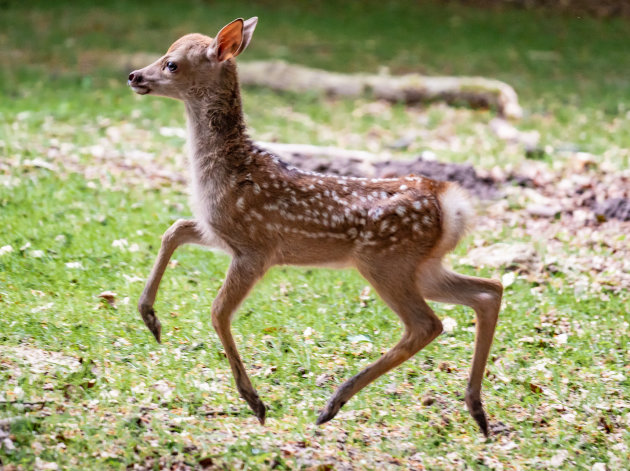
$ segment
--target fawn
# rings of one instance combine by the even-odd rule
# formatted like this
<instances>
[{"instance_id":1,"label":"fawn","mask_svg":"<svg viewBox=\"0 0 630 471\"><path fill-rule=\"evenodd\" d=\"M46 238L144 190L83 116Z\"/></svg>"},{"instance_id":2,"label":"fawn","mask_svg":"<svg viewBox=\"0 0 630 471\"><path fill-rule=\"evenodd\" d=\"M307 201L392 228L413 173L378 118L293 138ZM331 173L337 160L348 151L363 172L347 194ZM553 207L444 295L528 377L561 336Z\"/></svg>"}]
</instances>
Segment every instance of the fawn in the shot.
<instances>
[{"instance_id":1,"label":"fawn","mask_svg":"<svg viewBox=\"0 0 630 471\"><path fill-rule=\"evenodd\" d=\"M128 83L137 94L153 94L179 99L185 104L189 137L191 198L194 220L178 220L164 233L158 256L138 304L140 315L159 343L162 329L153 307L160 280L176 247L190 243L222 249L233 257L226 278L211 307L212 323L223 345L239 391L263 425L266 409L247 375L230 330L231 318L254 284L274 265L283 264L357 268L404 324L402 339L377 361L340 385L317 418L317 425L330 421L352 396L380 376L412 357L442 332L442 324L424 299L471 306L477 314L475 348L465 399L469 411L486 437L490 431L481 400L481 385L502 299L502 286L498 281L459 275L443 267L441 258L454 248L466 230L472 211L466 195L457 185L416 176L376 179L329 176L297 170L255 145L246 134L234 58L247 48L257 23L256 17L247 20L237 19L222 28L214 39L200 34L187 34L173 43L164 56L152 64L129 74Z\"/></svg>"}]
</instances>

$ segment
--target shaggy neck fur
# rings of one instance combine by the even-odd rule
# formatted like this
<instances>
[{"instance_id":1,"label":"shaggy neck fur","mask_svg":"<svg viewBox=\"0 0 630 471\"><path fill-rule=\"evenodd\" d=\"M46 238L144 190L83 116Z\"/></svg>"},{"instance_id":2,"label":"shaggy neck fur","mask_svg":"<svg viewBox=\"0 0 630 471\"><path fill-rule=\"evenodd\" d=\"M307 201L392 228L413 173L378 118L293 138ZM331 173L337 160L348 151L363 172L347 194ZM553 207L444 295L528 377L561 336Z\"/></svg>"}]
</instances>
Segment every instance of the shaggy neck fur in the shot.
<instances>
[{"instance_id":1,"label":"shaggy neck fur","mask_svg":"<svg viewBox=\"0 0 630 471\"><path fill-rule=\"evenodd\" d=\"M195 174L204 179L212 176L208 172L214 173L214 180L220 174L240 165L242 160L246 157L250 144L247 136L243 117L241 101L235 64L231 61L222 64L217 83L209 87L203 87L192 89L185 101L188 122L190 154L191 162Z\"/></svg>"},{"instance_id":2,"label":"shaggy neck fur","mask_svg":"<svg viewBox=\"0 0 630 471\"><path fill-rule=\"evenodd\" d=\"M191 90L185 100L189 135L189 153L191 180L191 203L197 218L205 224L212 226L212 230L220 232L220 227L229 221L227 208L232 207L234 198L232 187L238 174L244 167L244 163L251 149L251 142L247 136L245 127L235 64L231 61L221 64L219 75L215 83Z\"/></svg>"}]
</instances>

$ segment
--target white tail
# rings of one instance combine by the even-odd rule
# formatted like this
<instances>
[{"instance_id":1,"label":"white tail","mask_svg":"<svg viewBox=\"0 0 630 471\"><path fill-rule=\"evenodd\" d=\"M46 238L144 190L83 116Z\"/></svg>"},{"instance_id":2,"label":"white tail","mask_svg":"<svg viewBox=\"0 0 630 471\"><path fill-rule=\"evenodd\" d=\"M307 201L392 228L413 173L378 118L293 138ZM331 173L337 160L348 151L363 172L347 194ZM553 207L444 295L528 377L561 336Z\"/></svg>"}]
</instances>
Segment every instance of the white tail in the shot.
<instances>
[{"instance_id":1,"label":"white tail","mask_svg":"<svg viewBox=\"0 0 630 471\"><path fill-rule=\"evenodd\" d=\"M158 286L169 260L178 245L190 243L222 248L233 257L224 283L212 305L212 322L224 347L240 393L263 424L266 409L249 380L230 331L231 317L257 280L273 265L284 264L355 267L373 286L386 303L400 316L405 328L402 339L380 359L341 385L316 420L319 425L333 418L344 403L373 380L410 358L442 332L442 325L424 299L463 304L473 308L478 318L474 357L466 397L466 404L484 434L488 435L488 424L480 399L481 385L501 302L502 286L498 281L462 276L444 269L440 259L456 245L469 224L471 209L466 196L457 185L414 176L395 179L371 179L328 176L299 171L254 145L245 132L234 56L240 55L250 40L258 19L236 20L224 27L214 39L195 33L178 39L158 61L129 75L129 85L138 93L168 96L184 101L188 119L194 220L179 220L164 233L161 249L139 302L139 312L159 343L162 329L153 309Z\"/></svg>"}]
</instances>

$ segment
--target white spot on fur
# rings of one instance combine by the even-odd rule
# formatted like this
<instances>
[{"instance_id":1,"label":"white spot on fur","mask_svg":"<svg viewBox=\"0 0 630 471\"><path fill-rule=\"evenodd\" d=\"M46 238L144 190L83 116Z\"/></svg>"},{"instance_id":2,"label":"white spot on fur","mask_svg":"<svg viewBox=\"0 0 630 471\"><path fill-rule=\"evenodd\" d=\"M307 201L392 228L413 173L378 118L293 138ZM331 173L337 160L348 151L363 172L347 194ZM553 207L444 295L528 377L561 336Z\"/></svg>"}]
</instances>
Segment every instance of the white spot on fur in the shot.
<instances>
[{"instance_id":1,"label":"white spot on fur","mask_svg":"<svg viewBox=\"0 0 630 471\"><path fill-rule=\"evenodd\" d=\"M380 208L376 208L372 213L371 218L376 221L377 220L379 220L383 215L383 209L379 207Z\"/></svg>"},{"instance_id":2,"label":"white spot on fur","mask_svg":"<svg viewBox=\"0 0 630 471\"><path fill-rule=\"evenodd\" d=\"M238 198L236 204L237 208L242 211L245 209L245 200L243 196L242 196Z\"/></svg>"}]
</instances>

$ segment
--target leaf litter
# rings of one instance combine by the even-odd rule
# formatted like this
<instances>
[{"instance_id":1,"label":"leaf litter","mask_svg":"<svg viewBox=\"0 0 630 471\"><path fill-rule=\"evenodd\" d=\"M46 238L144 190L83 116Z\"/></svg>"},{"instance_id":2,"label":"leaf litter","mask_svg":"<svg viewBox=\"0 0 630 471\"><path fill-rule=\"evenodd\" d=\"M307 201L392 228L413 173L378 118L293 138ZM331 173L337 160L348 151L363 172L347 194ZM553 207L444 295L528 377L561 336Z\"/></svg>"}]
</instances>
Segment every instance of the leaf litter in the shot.
<instances>
[{"instance_id":1,"label":"leaf litter","mask_svg":"<svg viewBox=\"0 0 630 471\"><path fill-rule=\"evenodd\" d=\"M237 406L208 408L192 414L177 405L180 400L175 383L162 380L137 388L130 404L117 391L106 387L99 398L84 399L79 390L58 391L42 384L42 397L26 396L17 379L33 373L48 376L77 374L83 366L77 358L24 346L12 347L0 346L0 362L11 378L2 385L2 400L15 402L54 399L58 405L45 404L37 411L22 411L22 416L41 422L63 410L69 420L38 436L38 446L56 447L68 437L81 436L81 428L98 424L104 434L116 438L122 423L136 423L142 430L143 445L138 445L129 469L206 469L244 466L252 456L261 456L260 467L273 468L288 463L294 468L333 469L466 468L471 462L460 452L430 456L411 445L423 432L404 423L384 422L372 407L353 407L340 413L338 423L319 428L298 424L299 407L295 414L270 418L269 429L262 429ZM608 167L604 161L566 152L554 164L527 160L509 169L443 166L422 156L414 163L461 181L477 196L481 216L477 219L470 250L457 263L488 267L499 272L508 289L522 280L533 285L560 283L580 298L620 296L630 288L630 226L623 213L629 195L628 172ZM131 184L150 188L185 189L181 161L173 158L174 148L150 146L153 135L130 124L106 123L107 133L91 146L77 146L70 142L33 142L32 152L43 156L38 159L9 158L3 166L28 172L81 173L90 182L121 192ZM552 378L551 363L531 361L527 369L517 368L518 362L509 356L492 359L491 378L512 388L521 387L536 396L538 403L533 414L523 403L505 404L514 418L551 432L562 427L595 427L603 432L616 453L607 459L613 467L617 456L629 456L622 429L630 425L630 402L614 392L629 374L611 370L598 358L595 371L581 372L581 379L601 381L608 393L598 406L578 388L566 386L567 396L561 399L548 385ZM483 444L461 427L466 413L452 405L460 402L431 393L409 409L426 418L431 434L447 434L487 466L496 469L511 469L510 458L523 443L513 428L492 425L502 430L493 443ZM539 315L538 332L522 344L570 348L573 337L580 338L581 327L565 314L545 308ZM532 467L567 466L573 456L561 450L527 463ZM126 453L124 441L111 439L92 457L101 460L116 459ZM220 394L233 404L239 403L227 376L220 382L210 382L206 393ZM433 374L465 376L463 367L443 361ZM339 380L334 371L312 378L313 384L329 389ZM173 439L183 447L177 454L155 453ZM450 334L469 329L458 318L448 317ZM320 336L310 327L304 331L304 342L315 346ZM225 450L246 445L250 450L224 461ZM369 335L357 334L350 342L362 347L371 345ZM93 377L76 382L78 388L100 388ZM181 129L161 129L162 136L182 138ZM411 387L392 383L387 390L396 395ZM116 293L105 291L100 294L105 303L115 303ZM397 162L383 164L382 173L395 174ZM372 303L369 288L360 294L361 304ZM4 169L3 184L20 184ZM107 381L113 366L106 366L97 376ZM509 240L498 242L490 234L509 233ZM11 257L13 246L3 245L0 254ZM443 145L438 139L425 145L438 151ZM81 262L67 262L68 269L82 269ZM113 248L129 249L129 245L117 240ZM627 335L628 323L619 325L619 334ZM1 425L0 430L11 441L8 425ZM404 172L412 168L413 160L398 167ZM344 422L353 421L357 427L346 431ZM44 468L50 462L38 457L37 465ZM87 131L102 124L86 125L82 131ZM621 213L611 212L610 205L621 208ZM428 410L439 402L439 413ZM457 145L465 149L466 143L461 139Z\"/></svg>"}]
</instances>

